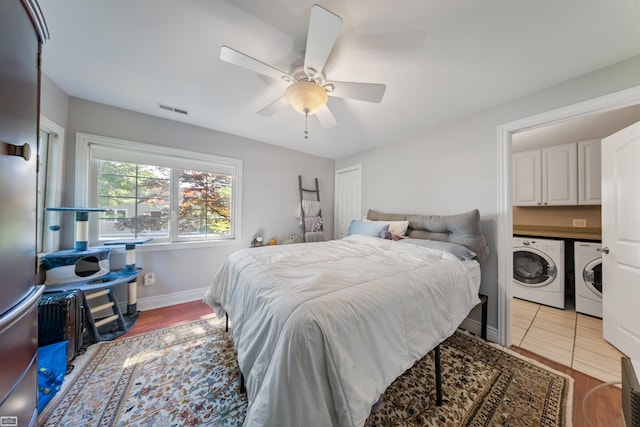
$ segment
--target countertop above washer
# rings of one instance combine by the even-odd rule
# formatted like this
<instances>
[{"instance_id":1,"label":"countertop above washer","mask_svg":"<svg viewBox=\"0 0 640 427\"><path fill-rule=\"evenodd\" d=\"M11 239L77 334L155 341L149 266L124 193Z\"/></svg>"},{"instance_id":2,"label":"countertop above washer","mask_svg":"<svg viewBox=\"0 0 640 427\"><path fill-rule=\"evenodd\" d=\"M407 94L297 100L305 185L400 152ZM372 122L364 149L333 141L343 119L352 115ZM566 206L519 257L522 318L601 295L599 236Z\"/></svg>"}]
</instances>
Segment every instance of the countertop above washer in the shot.
<instances>
[{"instance_id":1,"label":"countertop above washer","mask_svg":"<svg viewBox=\"0 0 640 427\"><path fill-rule=\"evenodd\" d=\"M575 227L553 226L521 225L517 225L513 224L513 234L516 235L533 236L578 239L592 240L601 241L601 228L589 227Z\"/></svg>"}]
</instances>

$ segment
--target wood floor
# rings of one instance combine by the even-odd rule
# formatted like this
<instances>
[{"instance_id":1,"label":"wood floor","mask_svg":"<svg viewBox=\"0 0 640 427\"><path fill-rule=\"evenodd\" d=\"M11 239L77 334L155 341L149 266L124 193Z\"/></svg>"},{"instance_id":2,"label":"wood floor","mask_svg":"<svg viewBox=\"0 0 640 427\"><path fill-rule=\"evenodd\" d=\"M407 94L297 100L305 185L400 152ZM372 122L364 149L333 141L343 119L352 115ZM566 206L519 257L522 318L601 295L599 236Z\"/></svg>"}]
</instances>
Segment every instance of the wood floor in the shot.
<instances>
[{"instance_id":1,"label":"wood floor","mask_svg":"<svg viewBox=\"0 0 640 427\"><path fill-rule=\"evenodd\" d=\"M574 392L572 409L573 413L573 427L624 427L621 411L621 391L618 387L609 386L595 391L588 399L583 406L583 398L591 390L604 382L595 378L521 348L512 346L513 350L525 356L545 364L574 378ZM213 317L212 309L200 301L196 301L159 309L142 312L134 327L122 337L132 336L171 326L187 323L191 321ZM586 409L587 419L583 414L583 407Z\"/></svg>"}]
</instances>

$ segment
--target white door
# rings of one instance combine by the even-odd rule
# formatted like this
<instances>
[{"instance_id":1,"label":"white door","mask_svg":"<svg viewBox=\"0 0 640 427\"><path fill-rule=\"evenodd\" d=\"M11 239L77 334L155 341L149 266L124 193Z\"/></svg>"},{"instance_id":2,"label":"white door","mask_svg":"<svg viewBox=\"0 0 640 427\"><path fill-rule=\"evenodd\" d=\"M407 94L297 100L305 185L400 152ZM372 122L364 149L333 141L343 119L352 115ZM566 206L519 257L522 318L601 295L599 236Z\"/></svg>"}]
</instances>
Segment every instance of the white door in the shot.
<instances>
[{"instance_id":1,"label":"white door","mask_svg":"<svg viewBox=\"0 0 640 427\"><path fill-rule=\"evenodd\" d=\"M602 236L603 258L603 337L632 359L640 360L640 317L637 312L640 304L640 166L640 122L639 122L602 140Z\"/></svg>"},{"instance_id":2,"label":"white door","mask_svg":"<svg viewBox=\"0 0 640 427\"><path fill-rule=\"evenodd\" d=\"M361 209L361 165L341 169L336 171L335 182L335 199L334 204L335 208L334 217L334 235L337 239L347 236L348 228L353 219L360 219L362 214Z\"/></svg>"}]
</instances>

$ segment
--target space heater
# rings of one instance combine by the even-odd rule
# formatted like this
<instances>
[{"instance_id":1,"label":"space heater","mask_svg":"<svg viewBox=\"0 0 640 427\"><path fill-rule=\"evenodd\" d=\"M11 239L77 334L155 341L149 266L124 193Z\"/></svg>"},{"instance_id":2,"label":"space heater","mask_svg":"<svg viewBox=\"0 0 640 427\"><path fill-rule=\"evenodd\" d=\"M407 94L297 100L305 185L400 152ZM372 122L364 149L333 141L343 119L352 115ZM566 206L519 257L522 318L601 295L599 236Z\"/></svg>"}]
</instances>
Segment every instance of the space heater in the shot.
<instances>
[{"instance_id":1,"label":"space heater","mask_svg":"<svg viewBox=\"0 0 640 427\"><path fill-rule=\"evenodd\" d=\"M640 362L625 357L621 357L622 377L622 407L623 415L626 427L640 427L640 386L638 381L637 374L640 370Z\"/></svg>"}]
</instances>

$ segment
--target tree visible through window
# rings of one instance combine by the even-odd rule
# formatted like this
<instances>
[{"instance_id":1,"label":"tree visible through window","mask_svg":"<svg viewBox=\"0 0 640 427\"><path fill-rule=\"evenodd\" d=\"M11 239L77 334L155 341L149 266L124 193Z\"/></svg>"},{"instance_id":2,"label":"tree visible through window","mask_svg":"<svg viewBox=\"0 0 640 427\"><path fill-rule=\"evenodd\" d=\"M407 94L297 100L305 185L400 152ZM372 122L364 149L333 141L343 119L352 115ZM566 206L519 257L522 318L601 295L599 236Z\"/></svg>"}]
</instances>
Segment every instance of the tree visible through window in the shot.
<instances>
[{"instance_id":1,"label":"tree visible through window","mask_svg":"<svg viewBox=\"0 0 640 427\"><path fill-rule=\"evenodd\" d=\"M179 235L229 235L231 230L231 201L232 177L227 175L183 169L178 171L179 175L179 202L178 227Z\"/></svg>"},{"instance_id":2,"label":"tree visible through window","mask_svg":"<svg viewBox=\"0 0 640 427\"><path fill-rule=\"evenodd\" d=\"M98 178L98 206L109 210L99 217L98 240L140 237L169 238L173 223L176 228L178 237L194 237L231 236L231 224L232 176L216 173L105 160L100 160ZM177 217L175 222L171 222L172 202L172 191L177 193Z\"/></svg>"}]
</instances>

